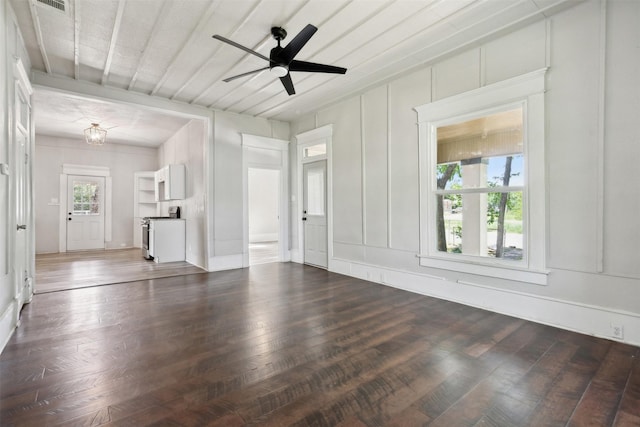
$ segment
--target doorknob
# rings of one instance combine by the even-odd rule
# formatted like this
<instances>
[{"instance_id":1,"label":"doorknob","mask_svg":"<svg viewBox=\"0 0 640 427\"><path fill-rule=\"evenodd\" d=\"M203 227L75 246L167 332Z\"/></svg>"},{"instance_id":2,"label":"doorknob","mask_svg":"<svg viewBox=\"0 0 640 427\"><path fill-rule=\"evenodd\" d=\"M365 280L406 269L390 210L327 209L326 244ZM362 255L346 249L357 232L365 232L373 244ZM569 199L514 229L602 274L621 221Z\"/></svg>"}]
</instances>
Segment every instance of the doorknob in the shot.
<instances>
[{"instance_id":1,"label":"doorknob","mask_svg":"<svg viewBox=\"0 0 640 427\"><path fill-rule=\"evenodd\" d=\"M73 219L69 217L68 220L69 221L71 221Z\"/></svg>"},{"instance_id":2,"label":"doorknob","mask_svg":"<svg viewBox=\"0 0 640 427\"><path fill-rule=\"evenodd\" d=\"M26 230L27 226L25 225L17 225L17 230Z\"/></svg>"},{"instance_id":3,"label":"doorknob","mask_svg":"<svg viewBox=\"0 0 640 427\"><path fill-rule=\"evenodd\" d=\"M303 217L302 220L305 221L308 219L305 217Z\"/></svg>"}]
</instances>

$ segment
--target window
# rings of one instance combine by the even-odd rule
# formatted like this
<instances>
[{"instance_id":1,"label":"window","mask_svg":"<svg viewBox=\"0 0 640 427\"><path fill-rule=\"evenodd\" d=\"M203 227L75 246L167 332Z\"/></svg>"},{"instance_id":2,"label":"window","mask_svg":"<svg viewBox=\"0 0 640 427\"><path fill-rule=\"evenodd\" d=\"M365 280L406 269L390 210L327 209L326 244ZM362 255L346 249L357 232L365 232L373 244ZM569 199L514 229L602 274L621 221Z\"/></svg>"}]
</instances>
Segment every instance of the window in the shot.
<instances>
[{"instance_id":1,"label":"window","mask_svg":"<svg viewBox=\"0 0 640 427\"><path fill-rule=\"evenodd\" d=\"M309 215L317 215L321 216L325 215L325 198L324 191L325 185L324 168L310 168L307 170L306 181L306 213Z\"/></svg>"},{"instance_id":2,"label":"window","mask_svg":"<svg viewBox=\"0 0 640 427\"><path fill-rule=\"evenodd\" d=\"M326 155L326 143L322 142L324 143L312 145L304 148L303 150L304 156L304 158L308 158L317 156Z\"/></svg>"},{"instance_id":3,"label":"window","mask_svg":"<svg viewBox=\"0 0 640 427\"><path fill-rule=\"evenodd\" d=\"M73 215L100 215L99 192L99 187L97 183L92 182L73 181Z\"/></svg>"},{"instance_id":4,"label":"window","mask_svg":"<svg viewBox=\"0 0 640 427\"><path fill-rule=\"evenodd\" d=\"M420 265L546 285L544 261L546 247L544 165L544 70L543 70L415 108L419 115L420 167L420 213L421 229L419 258Z\"/></svg>"},{"instance_id":5,"label":"window","mask_svg":"<svg viewBox=\"0 0 640 427\"><path fill-rule=\"evenodd\" d=\"M523 147L522 127L523 109L519 107L436 128L436 164L434 168L436 187L433 192L436 205L436 249L441 252L466 254L522 261L524 255L523 240Z\"/></svg>"}]
</instances>

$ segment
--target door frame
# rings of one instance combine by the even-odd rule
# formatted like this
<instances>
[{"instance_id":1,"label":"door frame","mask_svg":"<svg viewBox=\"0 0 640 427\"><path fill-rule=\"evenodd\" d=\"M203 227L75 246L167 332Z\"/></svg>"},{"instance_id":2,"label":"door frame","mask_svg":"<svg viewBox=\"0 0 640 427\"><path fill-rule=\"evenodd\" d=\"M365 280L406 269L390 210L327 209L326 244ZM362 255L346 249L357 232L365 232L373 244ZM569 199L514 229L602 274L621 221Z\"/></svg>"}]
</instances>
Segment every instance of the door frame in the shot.
<instances>
[{"instance_id":1,"label":"door frame","mask_svg":"<svg viewBox=\"0 0 640 427\"><path fill-rule=\"evenodd\" d=\"M249 225L248 202L248 172L250 168L280 170L279 199L280 220L279 225L279 262L285 262L290 261L291 257L289 249L289 208L288 204L289 184L289 141L242 133L242 154L243 218L242 267L249 267L250 263L249 254ZM250 151L252 149L271 150L279 153L279 165L273 162L256 160L249 161Z\"/></svg>"},{"instance_id":2,"label":"door frame","mask_svg":"<svg viewBox=\"0 0 640 427\"><path fill-rule=\"evenodd\" d=\"M67 201L66 242L68 251L77 251L105 249L105 240L104 236L106 215L105 208L105 192L106 182L105 177L100 176L76 175L68 175L67 184ZM78 222L86 226L88 222L96 221L96 216L88 215L74 215L74 200L69 198L71 194L75 194L75 183L81 180L85 180L89 182L97 184L99 188L98 195L99 214L97 219L101 226L101 231L102 235L95 239L91 239L91 245L87 240L86 230L83 226L83 236L82 243L78 245L76 241L76 245L81 247L70 248L70 226L77 226ZM85 247L94 245L94 243L99 247Z\"/></svg>"},{"instance_id":3,"label":"door frame","mask_svg":"<svg viewBox=\"0 0 640 427\"><path fill-rule=\"evenodd\" d=\"M297 143L296 170L297 193L296 198L293 202L292 210L296 217L295 222L297 230L298 243L297 248L291 251L291 260L300 263L304 263L304 223L302 219L303 215L303 164L325 159L327 172L326 176L327 234L327 269L332 272L333 248L333 202L332 191L333 187L332 166L332 145L333 125L329 124L312 130L295 135ZM304 158L304 149L321 143L326 143L326 154Z\"/></svg>"},{"instance_id":4,"label":"door frame","mask_svg":"<svg viewBox=\"0 0 640 427\"><path fill-rule=\"evenodd\" d=\"M83 165L63 164L59 184L59 199L60 203L59 218L59 253L67 252L67 222L68 202L67 198L68 188L68 179L69 175L92 176L105 178L105 198L104 202L105 216L104 230L105 250L106 248L106 243L112 241L112 179L110 175L110 169L107 167L99 166Z\"/></svg>"}]
</instances>

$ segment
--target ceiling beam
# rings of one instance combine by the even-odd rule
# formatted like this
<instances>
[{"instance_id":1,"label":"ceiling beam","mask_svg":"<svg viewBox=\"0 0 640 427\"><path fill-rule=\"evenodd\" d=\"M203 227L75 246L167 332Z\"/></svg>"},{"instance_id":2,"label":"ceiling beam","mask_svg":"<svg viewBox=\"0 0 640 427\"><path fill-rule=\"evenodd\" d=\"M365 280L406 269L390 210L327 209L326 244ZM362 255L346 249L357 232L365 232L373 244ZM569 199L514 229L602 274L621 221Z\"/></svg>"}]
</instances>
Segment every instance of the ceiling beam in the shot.
<instances>
[{"instance_id":1,"label":"ceiling beam","mask_svg":"<svg viewBox=\"0 0 640 427\"><path fill-rule=\"evenodd\" d=\"M140 73L140 68L146 61L149 55L150 51L149 47L153 45L157 36L160 32L160 25L165 19L167 15L170 8L170 4L167 0L163 0L162 6L160 11L153 25L151 33L142 51L142 55L139 60L137 65L136 70L128 86L128 90L132 90L136 83Z\"/></svg>"},{"instance_id":2,"label":"ceiling beam","mask_svg":"<svg viewBox=\"0 0 640 427\"><path fill-rule=\"evenodd\" d=\"M198 118L212 118L213 112L205 107L176 102L166 98L154 97L138 92L125 90L126 89L103 85L86 81L48 74L38 71L32 71L31 76L31 83L36 87L57 91L73 95L89 97L119 102L130 105L136 105L145 107L160 112L172 112L185 117Z\"/></svg>"},{"instance_id":3,"label":"ceiling beam","mask_svg":"<svg viewBox=\"0 0 640 427\"><path fill-rule=\"evenodd\" d=\"M122 21L123 13L126 0L119 0L118 8L115 20L110 43L106 60L103 72L102 81L103 86L107 83L114 52Z\"/></svg>"},{"instance_id":4,"label":"ceiling beam","mask_svg":"<svg viewBox=\"0 0 640 427\"><path fill-rule=\"evenodd\" d=\"M183 51L195 41L204 27L209 23L211 16L222 0L216 0L210 4L206 12L202 15L195 28L191 33L188 39L177 51L177 52L166 69L163 75L154 88L151 93L151 95L155 95L159 91L175 68L178 65L182 66L182 63L178 64L178 60Z\"/></svg>"},{"instance_id":5,"label":"ceiling beam","mask_svg":"<svg viewBox=\"0 0 640 427\"><path fill-rule=\"evenodd\" d=\"M29 6L37 42L45 67L47 73L51 74L52 72L50 64L46 50L44 44L40 22L37 10L36 0L29 0Z\"/></svg>"},{"instance_id":6,"label":"ceiling beam","mask_svg":"<svg viewBox=\"0 0 640 427\"><path fill-rule=\"evenodd\" d=\"M80 15L78 11L79 4L80 2L75 0L71 0L73 9L74 33L74 77L77 81L80 77L79 64L79 49L80 25Z\"/></svg>"}]
</instances>

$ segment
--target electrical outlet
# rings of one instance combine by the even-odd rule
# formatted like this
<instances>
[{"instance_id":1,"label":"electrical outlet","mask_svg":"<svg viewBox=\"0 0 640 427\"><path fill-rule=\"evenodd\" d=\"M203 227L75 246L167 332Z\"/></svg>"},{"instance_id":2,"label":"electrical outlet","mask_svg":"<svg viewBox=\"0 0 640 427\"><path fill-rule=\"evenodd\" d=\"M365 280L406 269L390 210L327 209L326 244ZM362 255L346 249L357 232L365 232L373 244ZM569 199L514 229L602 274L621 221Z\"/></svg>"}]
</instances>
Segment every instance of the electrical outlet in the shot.
<instances>
[{"instance_id":1,"label":"electrical outlet","mask_svg":"<svg viewBox=\"0 0 640 427\"><path fill-rule=\"evenodd\" d=\"M611 326L611 336L618 339L623 339L624 337L624 329L623 325L619 324L612 323Z\"/></svg>"}]
</instances>

